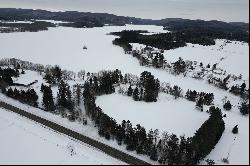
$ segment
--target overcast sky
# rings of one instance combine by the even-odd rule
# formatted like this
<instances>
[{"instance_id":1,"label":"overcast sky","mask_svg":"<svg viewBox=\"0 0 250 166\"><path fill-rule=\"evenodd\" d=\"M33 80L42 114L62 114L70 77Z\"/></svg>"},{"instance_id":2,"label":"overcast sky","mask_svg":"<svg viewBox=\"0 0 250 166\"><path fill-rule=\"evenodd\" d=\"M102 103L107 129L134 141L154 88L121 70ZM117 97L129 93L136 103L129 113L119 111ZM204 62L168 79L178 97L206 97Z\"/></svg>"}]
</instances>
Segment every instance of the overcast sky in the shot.
<instances>
[{"instance_id":1,"label":"overcast sky","mask_svg":"<svg viewBox=\"0 0 250 166\"><path fill-rule=\"evenodd\" d=\"M102 12L125 16L131 16L143 18L159 19L166 18L187 18L191 19L220 20L229 22L232 21L236 21L249 22L249 0L0 0L0 8L4 8L8 7L15 8L22 8L43 9L55 11L59 11L72 10L88 12Z\"/></svg>"}]
</instances>

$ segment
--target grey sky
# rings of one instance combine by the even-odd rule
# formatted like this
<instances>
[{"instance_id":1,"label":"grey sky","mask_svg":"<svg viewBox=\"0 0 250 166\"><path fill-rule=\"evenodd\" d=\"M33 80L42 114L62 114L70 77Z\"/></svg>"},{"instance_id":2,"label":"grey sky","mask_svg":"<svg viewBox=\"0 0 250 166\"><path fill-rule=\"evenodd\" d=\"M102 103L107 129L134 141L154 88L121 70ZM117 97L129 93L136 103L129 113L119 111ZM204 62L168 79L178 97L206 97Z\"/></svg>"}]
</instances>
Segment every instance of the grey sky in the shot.
<instances>
[{"instance_id":1,"label":"grey sky","mask_svg":"<svg viewBox=\"0 0 250 166\"><path fill-rule=\"evenodd\" d=\"M43 9L55 11L75 10L79 11L90 12L102 12L125 16L131 16L143 18L161 19L164 18L177 18L175 17L183 18L198 19L213 20L215 19L229 22L230 21L236 21L249 22L249 0L0 0L0 8L10 7L17 8L24 8Z\"/></svg>"}]
</instances>

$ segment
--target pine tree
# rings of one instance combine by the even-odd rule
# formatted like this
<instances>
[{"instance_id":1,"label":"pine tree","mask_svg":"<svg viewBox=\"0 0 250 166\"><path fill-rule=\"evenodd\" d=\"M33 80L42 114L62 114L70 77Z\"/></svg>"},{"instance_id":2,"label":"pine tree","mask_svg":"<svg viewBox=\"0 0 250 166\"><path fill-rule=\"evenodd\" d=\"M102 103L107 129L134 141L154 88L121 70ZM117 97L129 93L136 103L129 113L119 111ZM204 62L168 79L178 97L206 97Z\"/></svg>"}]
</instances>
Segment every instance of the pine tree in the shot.
<instances>
[{"instance_id":1,"label":"pine tree","mask_svg":"<svg viewBox=\"0 0 250 166\"><path fill-rule=\"evenodd\" d=\"M69 85L62 80L59 85L58 88L57 102L58 106L68 109L68 110L73 112L73 108L72 95Z\"/></svg>"},{"instance_id":2,"label":"pine tree","mask_svg":"<svg viewBox=\"0 0 250 166\"><path fill-rule=\"evenodd\" d=\"M157 161L158 160L158 156L157 149L155 145L153 145L152 149L151 147L150 159L154 161Z\"/></svg>"},{"instance_id":3,"label":"pine tree","mask_svg":"<svg viewBox=\"0 0 250 166\"><path fill-rule=\"evenodd\" d=\"M76 86L75 97L75 101L77 106L79 106L81 102L81 98L82 94L81 89L79 85Z\"/></svg>"},{"instance_id":4,"label":"pine tree","mask_svg":"<svg viewBox=\"0 0 250 166\"><path fill-rule=\"evenodd\" d=\"M54 112L56 108L55 107L53 95L50 85L49 87L45 86L44 85L43 102L43 106L45 109L45 111L52 112Z\"/></svg>"},{"instance_id":5,"label":"pine tree","mask_svg":"<svg viewBox=\"0 0 250 166\"><path fill-rule=\"evenodd\" d=\"M13 97L14 93L12 89L13 88L9 88L6 93L7 96L9 97Z\"/></svg>"},{"instance_id":6,"label":"pine tree","mask_svg":"<svg viewBox=\"0 0 250 166\"><path fill-rule=\"evenodd\" d=\"M62 71L60 67L58 66L56 66L52 69L53 77L57 79L55 80L58 82L60 82L62 78Z\"/></svg>"},{"instance_id":7,"label":"pine tree","mask_svg":"<svg viewBox=\"0 0 250 166\"><path fill-rule=\"evenodd\" d=\"M139 91L137 87L134 89L133 95L133 99L136 101L139 101Z\"/></svg>"},{"instance_id":8,"label":"pine tree","mask_svg":"<svg viewBox=\"0 0 250 166\"><path fill-rule=\"evenodd\" d=\"M52 75L50 73L46 73L44 78L48 84L55 84L55 80L54 80Z\"/></svg>"},{"instance_id":9,"label":"pine tree","mask_svg":"<svg viewBox=\"0 0 250 166\"><path fill-rule=\"evenodd\" d=\"M231 105L230 101L228 101L224 104L223 108L228 111L232 109L232 105Z\"/></svg>"},{"instance_id":10,"label":"pine tree","mask_svg":"<svg viewBox=\"0 0 250 166\"><path fill-rule=\"evenodd\" d=\"M173 89L172 93L171 91L172 95L174 95L175 99L179 98L180 96L181 98L181 93L182 91L180 87L176 86L174 86Z\"/></svg>"},{"instance_id":11,"label":"pine tree","mask_svg":"<svg viewBox=\"0 0 250 166\"><path fill-rule=\"evenodd\" d=\"M179 60L175 62L173 68L175 73L178 75L181 73L184 73L186 70L186 64L181 57L180 59L179 57Z\"/></svg>"},{"instance_id":12,"label":"pine tree","mask_svg":"<svg viewBox=\"0 0 250 166\"><path fill-rule=\"evenodd\" d=\"M203 110L203 104L204 106L203 98L201 96L198 101L196 103L196 107L198 107L202 112Z\"/></svg>"},{"instance_id":13,"label":"pine tree","mask_svg":"<svg viewBox=\"0 0 250 166\"><path fill-rule=\"evenodd\" d=\"M27 99L27 103L35 107L39 106L38 105L37 101L39 97L38 96L35 90L33 89L29 89L26 93Z\"/></svg>"},{"instance_id":14,"label":"pine tree","mask_svg":"<svg viewBox=\"0 0 250 166\"><path fill-rule=\"evenodd\" d=\"M241 90L241 94L243 94L245 92L246 84L244 83L240 86Z\"/></svg>"},{"instance_id":15,"label":"pine tree","mask_svg":"<svg viewBox=\"0 0 250 166\"><path fill-rule=\"evenodd\" d=\"M156 102L157 100L158 95L160 86L159 80L154 78L154 77L150 72L144 71L145 72L141 73L140 81L142 88L143 86L144 92L143 100L147 102Z\"/></svg>"},{"instance_id":16,"label":"pine tree","mask_svg":"<svg viewBox=\"0 0 250 166\"><path fill-rule=\"evenodd\" d=\"M62 80L59 85L58 87L57 102L58 106L65 107L63 108L67 107L67 99L66 95L67 91L66 83Z\"/></svg>"},{"instance_id":17,"label":"pine tree","mask_svg":"<svg viewBox=\"0 0 250 166\"><path fill-rule=\"evenodd\" d=\"M159 67L162 68L163 68L164 60L164 56L165 55L161 54L159 56Z\"/></svg>"},{"instance_id":18,"label":"pine tree","mask_svg":"<svg viewBox=\"0 0 250 166\"><path fill-rule=\"evenodd\" d=\"M155 68L159 68L158 59L156 55L153 59L153 65Z\"/></svg>"},{"instance_id":19,"label":"pine tree","mask_svg":"<svg viewBox=\"0 0 250 166\"><path fill-rule=\"evenodd\" d=\"M242 102L241 106L240 107L240 111L242 114L243 115L248 115L249 113L249 103L245 102Z\"/></svg>"},{"instance_id":20,"label":"pine tree","mask_svg":"<svg viewBox=\"0 0 250 166\"><path fill-rule=\"evenodd\" d=\"M44 92L45 87L43 83L42 82L40 91L43 92Z\"/></svg>"},{"instance_id":21,"label":"pine tree","mask_svg":"<svg viewBox=\"0 0 250 166\"><path fill-rule=\"evenodd\" d=\"M128 96L132 96L133 94L133 90L131 86L131 84L128 89L127 94Z\"/></svg>"}]
</instances>

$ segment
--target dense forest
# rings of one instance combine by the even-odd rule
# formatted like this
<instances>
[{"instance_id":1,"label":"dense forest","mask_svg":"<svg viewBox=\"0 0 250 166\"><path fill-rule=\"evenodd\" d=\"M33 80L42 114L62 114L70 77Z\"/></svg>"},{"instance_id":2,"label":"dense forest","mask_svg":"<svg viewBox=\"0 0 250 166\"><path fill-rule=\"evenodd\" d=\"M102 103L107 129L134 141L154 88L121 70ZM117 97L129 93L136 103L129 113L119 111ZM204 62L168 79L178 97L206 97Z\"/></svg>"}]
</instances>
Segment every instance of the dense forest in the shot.
<instances>
[{"instance_id":1,"label":"dense forest","mask_svg":"<svg viewBox=\"0 0 250 166\"><path fill-rule=\"evenodd\" d=\"M27 32L25 31L34 32L43 31L48 30L49 27L56 27L56 25L52 23L43 21L35 21L31 23L12 23L0 22L0 32L3 33L20 32ZM5 28L1 29L1 27L7 27L9 28Z\"/></svg>"},{"instance_id":2,"label":"dense forest","mask_svg":"<svg viewBox=\"0 0 250 166\"><path fill-rule=\"evenodd\" d=\"M191 42L201 43L204 39L205 42L202 44L207 44L207 42L211 44L211 40L217 38L225 38L231 40L237 40L242 41L249 42L249 23L238 23L236 22L228 23L220 21L212 21L194 20L175 18L168 18L160 20L143 19L132 17L117 16L112 14L102 13L79 12L75 11L57 12L52 12L44 10L21 9L7 8L0 8L0 20L10 21L39 20L53 20L67 22L69 23L61 23L60 26L66 26L79 28L88 27L100 27L106 25L115 25L122 26L126 24L145 25L153 25L164 26L166 29L174 32L185 33L186 38L194 36L195 40ZM202 41L199 39L203 39Z\"/></svg>"},{"instance_id":3,"label":"dense forest","mask_svg":"<svg viewBox=\"0 0 250 166\"><path fill-rule=\"evenodd\" d=\"M214 32L209 30L205 31L203 28L201 31L195 29L192 29L188 30L184 30L165 33L156 34L148 35L143 35L141 31L131 31L125 30L121 32L114 32L110 34L119 36L119 38L116 38L113 42L113 44L118 45L123 47L125 51L132 51L131 48L132 48L129 43L137 43L142 44L164 50L168 50L186 46L188 42L189 43L195 44L199 44L204 46L215 45L215 39L223 39L241 41L245 42L249 42L249 37L247 32L237 32L235 33L231 32L226 33L218 31L214 31Z\"/></svg>"}]
</instances>

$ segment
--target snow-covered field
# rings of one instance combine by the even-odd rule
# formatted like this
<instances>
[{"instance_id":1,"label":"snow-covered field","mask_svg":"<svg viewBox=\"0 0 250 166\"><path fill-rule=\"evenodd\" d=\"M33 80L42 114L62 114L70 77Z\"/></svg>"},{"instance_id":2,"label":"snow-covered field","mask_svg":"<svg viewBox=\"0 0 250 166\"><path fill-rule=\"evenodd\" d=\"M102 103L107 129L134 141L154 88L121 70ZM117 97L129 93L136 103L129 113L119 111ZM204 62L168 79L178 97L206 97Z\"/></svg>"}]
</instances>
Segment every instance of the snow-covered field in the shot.
<instances>
[{"instance_id":1,"label":"snow-covered field","mask_svg":"<svg viewBox=\"0 0 250 166\"><path fill-rule=\"evenodd\" d=\"M131 97L123 96L119 94L112 94L98 97L96 102L103 110L106 113L110 116L115 118L119 124L124 120L129 120L134 125L140 124L146 128L146 131L158 129L161 133L165 131L175 134L179 136L184 135L188 137L192 137L202 124L207 120L209 115L201 112L195 109L195 104L184 99L175 100L173 96L168 95L164 94L160 94L158 102L154 103L138 102L134 101ZM176 119L181 119L181 124L179 120ZM182 106L185 105L185 107Z\"/></svg>"},{"instance_id":2,"label":"snow-covered field","mask_svg":"<svg viewBox=\"0 0 250 166\"><path fill-rule=\"evenodd\" d=\"M243 75L245 79L249 79L249 47L247 43L236 42L228 43L227 44L225 40L216 40L216 45L212 46L202 46L198 45L190 44L189 43L187 47L179 48L174 50L170 50L165 52L165 57L170 61L176 61L178 57L182 57L184 59L201 62L212 65L216 63L218 63L218 67L220 67L225 70L229 73L238 75L241 74Z\"/></svg>"},{"instance_id":3,"label":"snow-covered field","mask_svg":"<svg viewBox=\"0 0 250 166\"><path fill-rule=\"evenodd\" d=\"M168 62L176 62L179 58L180 57L186 60L201 62L205 65L209 64L212 65L218 63L218 67L223 69L227 71L228 73L238 75L242 74L244 79L249 79L249 47L247 43L245 43L234 41L227 43L227 41L225 40L218 40L220 39L216 40L216 45L210 46L200 46L202 45L188 43L187 47L183 47L171 50L164 51L164 55ZM134 50L139 50L146 47L145 45L136 43L131 43L133 47Z\"/></svg>"},{"instance_id":4,"label":"snow-covered field","mask_svg":"<svg viewBox=\"0 0 250 166\"><path fill-rule=\"evenodd\" d=\"M95 164L104 165L123 165L124 163L109 156L87 145L73 140L63 135L57 133L37 124L14 113L9 112L0 108L0 151L0 165L18 164L25 165L40 164L67 165L65 164L90 165L97 165Z\"/></svg>"},{"instance_id":5,"label":"snow-covered field","mask_svg":"<svg viewBox=\"0 0 250 166\"><path fill-rule=\"evenodd\" d=\"M233 105L233 109L230 112L222 111L228 115L224 118L226 125L226 129L220 141L216 147L208 157L210 159L214 159L217 164L221 164L221 159L228 157L230 164L249 164L249 117L243 117L237 108L240 102L240 98L225 91L210 85L206 82L201 80L195 80L189 77L169 75L166 71L140 66L137 59L125 54L122 48L113 45L112 41L116 36L106 35L111 32L126 30L147 30L152 33L165 32L160 26L142 26L128 25L123 27L109 26L101 28L91 28L81 29L60 27L58 28L51 28L47 31L34 33L28 32L20 33L0 34L0 58L16 58L42 64L60 65L63 68L77 72L82 69L91 72L97 72L101 70L115 69L119 69L124 73L131 73L139 76L145 70L150 72L161 81L180 86L186 92L188 89L213 93L215 96L215 106L222 108L223 104L222 100L226 95ZM103 96L97 98L97 103L103 109L105 113L109 114L119 122L123 120L130 120L135 126L138 122L147 129L159 129L160 132L167 131L179 135L192 136L204 121L208 118L208 114L204 112L202 113L195 109L195 103L189 102L183 99L173 100L171 96L163 95L157 103L146 104L141 102L135 102L131 99L120 95L115 94L111 95ZM239 42L227 43L223 40L217 40L216 45L207 47L189 44L185 47L167 51L164 54L166 59L171 63L181 57L185 60L189 60L203 62L204 65L218 63L220 67L224 69L229 73L238 75L242 74L248 86L249 82L249 45ZM116 146L114 142L109 143L98 137L97 132L92 126L84 127L76 123L72 124L60 117L55 117L41 111L31 109L30 111L62 124L75 130L100 140L112 146ZM26 84L38 80L39 82L33 86L38 92L43 81L41 77L38 73L27 71L25 75L21 75L17 82ZM233 135L231 131L235 125L239 125L239 135ZM0 95L0 99L11 102L13 105L21 106L17 103ZM86 50L81 49L85 44L88 49ZM56 95L56 88L53 88L54 95ZM41 93L39 93L39 101L41 101Z\"/></svg>"}]
</instances>

